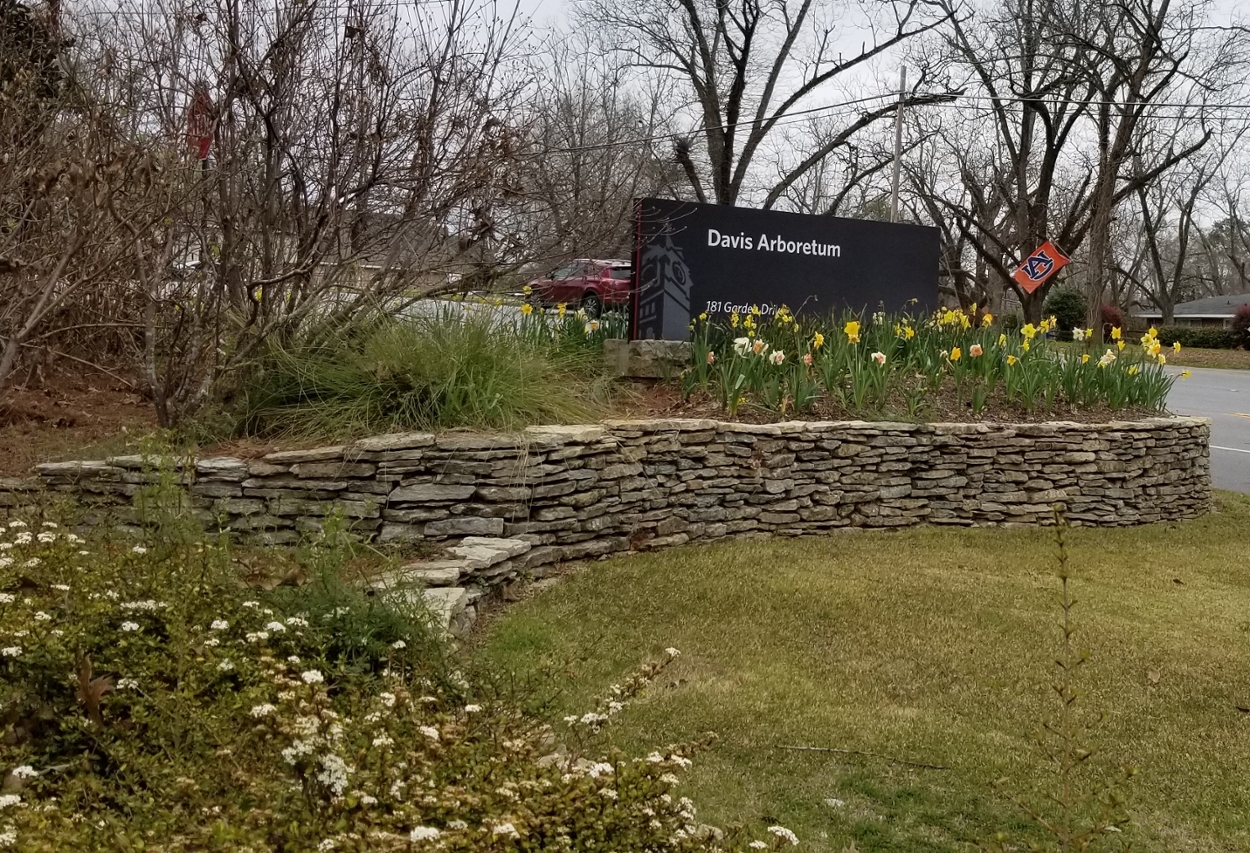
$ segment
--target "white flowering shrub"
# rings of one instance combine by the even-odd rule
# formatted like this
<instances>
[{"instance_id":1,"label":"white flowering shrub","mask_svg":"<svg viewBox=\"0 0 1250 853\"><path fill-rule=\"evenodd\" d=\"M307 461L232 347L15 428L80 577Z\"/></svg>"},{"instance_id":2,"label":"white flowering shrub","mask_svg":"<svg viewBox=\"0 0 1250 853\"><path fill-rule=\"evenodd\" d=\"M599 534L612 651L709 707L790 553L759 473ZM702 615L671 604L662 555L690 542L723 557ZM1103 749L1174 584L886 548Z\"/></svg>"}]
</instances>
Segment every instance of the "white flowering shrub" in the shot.
<instances>
[{"instance_id":1,"label":"white flowering shrub","mask_svg":"<svg viewBox=\"0 0 1250 853\"><path fill-rule=\"evenodd\" d=\"M596 734L678 654L675 649L617 687L594 708L558 732L471 687L417 622L374 612L383 605L340 588L260 595L238 583L226 546L209 542L86 543L70 530L34 520L0 526L0 846L24 850L296 851L477 850L558 851L669 851L779 849L798 842L784 827L728 836L698 822L694 805L677 790L693 747L668 747L642 757L593 753ZM367 640L344 638L346 631L362 631Z\"/></svg>"}]
</instances>

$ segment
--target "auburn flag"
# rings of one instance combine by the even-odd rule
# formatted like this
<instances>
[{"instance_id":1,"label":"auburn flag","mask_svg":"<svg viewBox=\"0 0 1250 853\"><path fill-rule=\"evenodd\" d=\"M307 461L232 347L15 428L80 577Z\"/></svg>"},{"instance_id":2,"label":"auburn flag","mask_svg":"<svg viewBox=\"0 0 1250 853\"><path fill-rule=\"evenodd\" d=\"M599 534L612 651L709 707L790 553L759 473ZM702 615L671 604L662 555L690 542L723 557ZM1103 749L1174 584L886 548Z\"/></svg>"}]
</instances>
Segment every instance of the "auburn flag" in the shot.
<instances>
[{"instance_id":1,"label":"auburn flag","mask_svg":"<svg viewBox=\"0 0 1250 853\"><path fill-rule=\"evenodd\" d=\"M1039 287L1055 273L1071 260L1062 254L1050 241L1046 241L1026 259L1011 276L1026 293L1031 293Z\"/></svg>"}]
</instances>

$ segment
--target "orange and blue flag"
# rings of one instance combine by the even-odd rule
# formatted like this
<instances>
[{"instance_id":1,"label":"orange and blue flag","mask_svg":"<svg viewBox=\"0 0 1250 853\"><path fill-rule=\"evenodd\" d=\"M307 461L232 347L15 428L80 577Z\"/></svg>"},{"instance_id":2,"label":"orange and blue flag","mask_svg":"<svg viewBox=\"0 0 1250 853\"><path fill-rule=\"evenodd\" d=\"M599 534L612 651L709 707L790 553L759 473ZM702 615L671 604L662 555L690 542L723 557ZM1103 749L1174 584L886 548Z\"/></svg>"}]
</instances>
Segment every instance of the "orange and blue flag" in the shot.
<instances>
[{"instance_id":1,"label":"orange and blue flag","mask_svg":"<svg viewBox=\"0 0 1250 853\"><path fill-rule=\"evenodd\" d=\"M1025 293L1031 293L1039 287L1061 268L1069 263L1070 259L1062 254L1050 241L1046 241L1026 259L1011 276Z\"/></svg>"}]
</instances>

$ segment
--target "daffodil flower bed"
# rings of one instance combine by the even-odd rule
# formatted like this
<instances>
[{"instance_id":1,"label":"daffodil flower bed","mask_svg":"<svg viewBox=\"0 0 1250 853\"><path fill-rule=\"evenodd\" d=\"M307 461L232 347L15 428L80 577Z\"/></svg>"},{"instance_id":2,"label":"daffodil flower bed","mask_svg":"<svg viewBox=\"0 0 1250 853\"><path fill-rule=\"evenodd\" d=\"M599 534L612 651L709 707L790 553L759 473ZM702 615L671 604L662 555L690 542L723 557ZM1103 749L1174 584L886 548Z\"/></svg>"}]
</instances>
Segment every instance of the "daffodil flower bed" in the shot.
<instances>
[{"instance_id":1,"label":"daffodil flower bed","mask_svg":"<svg viewBox=\"0 0 1250 853\"><path fill-rule=\"evenodd\" d=\"M400 602L377 602L353 591L259 595L238 583L228 547L187 537L155 537L144 544L89 542L53 522L30 519L0 524L0 848L34 851L353 851L742 850L789 845L791 837L759 827L727 836L697 822L694 805L677 790L693 749L674 745L635 758L603 747L599 732L678 657L673 648L613 689L590 711L553 730L496 692L471 685L421 622L377 615Z\"/></svg>"},{"instance_id":2,"label":"daffodil flower bed","mask_svg":"<svg viewBox=\"0 0 1250 853\"><path fill-rule=\"evenodd\" d=\"M732 418L746 405L784 416L827 415L922 418L933 411L943 414L970 412L972 416L1027 417L1100 413L1161 413L1175 377L1164 370L1166 355L1154 328L1131 346L1119 328L1112 329L1109 345L1096 344L1092 330L1076 330L1074 346L1051 347L1048 335L1056 327L1053 318L1010 332L1000 330L989 313L979 313L974 306L970 311L945 310L923 317L906 314L836 315L824 321L796 317L784 307L766 320L757 308L718 324L702 314L692 324L692 366L682 375L682 390L688 401L698 395L713 400Z\"/></svg>"}]
</instances>

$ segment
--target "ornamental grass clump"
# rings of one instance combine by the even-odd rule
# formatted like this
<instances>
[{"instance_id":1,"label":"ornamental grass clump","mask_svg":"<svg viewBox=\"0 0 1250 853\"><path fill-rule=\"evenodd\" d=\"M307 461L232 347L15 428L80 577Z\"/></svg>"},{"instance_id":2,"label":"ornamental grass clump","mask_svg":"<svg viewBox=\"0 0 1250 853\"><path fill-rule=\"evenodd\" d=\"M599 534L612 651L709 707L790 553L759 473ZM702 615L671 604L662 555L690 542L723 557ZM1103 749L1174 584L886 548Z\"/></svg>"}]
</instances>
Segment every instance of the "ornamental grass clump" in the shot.
<instances>
[{"instance_id":1,"label":"ornamental grass clump","mask_svg":"<svg viewBox=\"0 0 1250 853\"><path fill-rule=\"evenodd\" d=\"M272 595L240 585L226 543L88 540L50 520L4 521L0 535L0 846L31 851L460 851L743 850L790 845L785 837L727 836L697 822L693 803L679 795L680 777L697 745L664 747L640 758L596 747L598 732L678 656L674 648L592 709L556 731L489 689L472 685L408 604L314 583ZM312 544L323 569L333 563L338 546L334 536Z\"/></svg>"},{"instance_id":2,"label":"ornamental grass clump","mask_svg":"<svg viewBox=\"0 0 1250 853\"><path fill-rule=\"evenodd\" d=\"M582 422L594 418L606 402L608 382L603 373L601 355L603 338L619 334L623 321L617 314L594 319L567 309L549 312L471 303L438 307L432 314L407 317L376 317L335 332L282 346L274 344L245 385L236 407L235 432L248 435L337 438L399 430L428 430L458 427L516 429L537 423Z\"/></svg>"},{"instance_id":3,"label":"ornamental grass clump","mask_svg":"<svg viewBox=\"0 0 1250 853\"><path fill-rule=\"evenodd\" d=\"M686 399L701 396L717 401L732 418L745 405L783 416L903 417L914 420L934 413L940 418L1076 415L1086 412L1162 412L1174 377L1165 372L1166 357L1154 329L1129 349L1118 326L1111 330L1112 344L1100 352L1090 330L1075 329L1073 347L1055 347L1050 339L1058 329L1054 318L1010 330L998 327L989 313L946 309L921 317L907 314L837 315L824 319L798 318L784 306L767 319L758 307L719 324L703 314L692 325L692 365L681 378Z\"/></svg>"}]
</instances>

